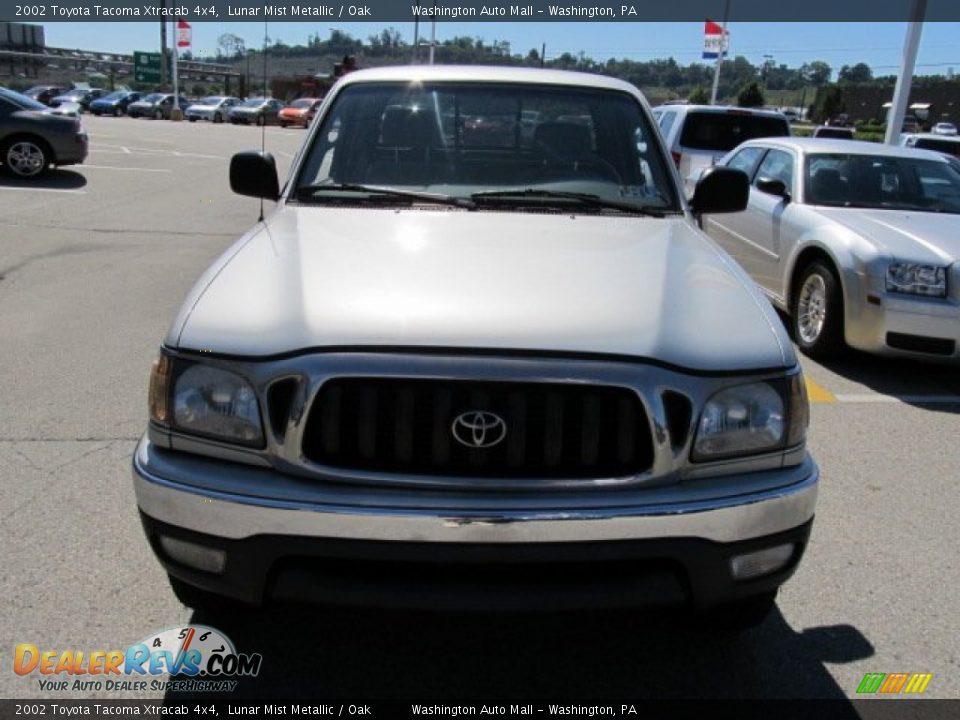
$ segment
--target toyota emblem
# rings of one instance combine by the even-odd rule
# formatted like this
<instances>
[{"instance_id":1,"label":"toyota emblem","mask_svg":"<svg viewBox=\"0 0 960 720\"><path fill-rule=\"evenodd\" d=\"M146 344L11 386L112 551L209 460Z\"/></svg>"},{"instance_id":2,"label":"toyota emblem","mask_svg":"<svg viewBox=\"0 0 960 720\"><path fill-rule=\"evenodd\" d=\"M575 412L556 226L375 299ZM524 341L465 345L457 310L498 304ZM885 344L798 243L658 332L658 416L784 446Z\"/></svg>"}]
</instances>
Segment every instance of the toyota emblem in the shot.
<instances>
[{"instance_id":1,"label":"toyota emblem","mask_svg":"<svg viewBox=\"0 0 960 720\"><path fill-rule=\"evenodd\" d=\"M493 447L502 441L506 435L507 429L505 421L497 414L485 411L470 411L459 414L453 421L451 430L454 437L458 442L467 447L476 449Z\"/></svg>"}]
</instances>

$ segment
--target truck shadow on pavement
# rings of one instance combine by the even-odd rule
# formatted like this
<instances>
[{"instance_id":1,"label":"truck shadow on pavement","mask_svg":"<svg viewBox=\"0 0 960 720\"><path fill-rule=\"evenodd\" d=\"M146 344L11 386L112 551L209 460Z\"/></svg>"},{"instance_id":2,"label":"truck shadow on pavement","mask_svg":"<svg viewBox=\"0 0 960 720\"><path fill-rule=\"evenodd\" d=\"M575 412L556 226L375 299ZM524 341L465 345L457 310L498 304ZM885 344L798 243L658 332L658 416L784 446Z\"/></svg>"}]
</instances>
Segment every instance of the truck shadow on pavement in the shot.
<instances>
[{"instance_id":1,"label":"truck shadow on pavement","mask_svg":"<svg viewBox=\"0 0 960 720\"><path fill-rule=\"evenodd\" d=\"M618 611L529 614L459 614L289 605L213 616L195 612L191 622L216 627L233 640L238 652L263 654L262 670L256 678L240 678L233 698L297 699L332 698L363 700L417 698L420 702L437 700L514 699L747 698L804 698L845 699L855 688L839 688L823 663L847 663L873 656L874 646L851 625L809 628L796 633L776 608L762 625L742 635L721 635L694 628L688 615ZM171 692L165 698L171 703L182 696Z\"/></svg>"},{"instance_id":2,"label":"truck shadow on pavement","mask_svg":"<svg viewBox=\"0 0 960 720\"><path fill-rule=\"evenodd\" d=\"M29 180L17 178L7 174L0 174L0 189L7 188L42 190L74 190L82 188L87 184L86 178L81 174L72 170L55 169L37 178Z\"/></svg>"}]
</instances>

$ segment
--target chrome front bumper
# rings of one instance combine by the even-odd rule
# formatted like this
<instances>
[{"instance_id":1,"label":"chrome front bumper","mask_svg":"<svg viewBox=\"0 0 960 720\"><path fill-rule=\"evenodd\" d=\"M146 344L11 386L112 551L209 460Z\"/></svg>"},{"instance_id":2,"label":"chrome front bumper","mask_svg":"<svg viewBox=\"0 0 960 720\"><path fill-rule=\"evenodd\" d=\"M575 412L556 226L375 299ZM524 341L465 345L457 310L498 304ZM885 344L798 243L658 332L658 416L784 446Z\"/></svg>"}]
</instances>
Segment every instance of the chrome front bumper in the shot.
<instances>
[{"instance_id":1,"label":"chrome front bumper","mask_svg":"<svg viewBox=\"0 0 960 720\"><path fill-rule=\"evenodd\" d=\"M730 477L706 478L641 489L596 489L572 491L460 493L422 489L362 487L284 476L269 468L254 467L158 448L144 436L133 458L133 478L139 509L150 518L182 529L233 540L265 535L423 543L544 543L689 538L725 543L763 537L795 528L813 519L819 476L817 466L808 456L800 465Z\"/></svg>"}]
</instances>

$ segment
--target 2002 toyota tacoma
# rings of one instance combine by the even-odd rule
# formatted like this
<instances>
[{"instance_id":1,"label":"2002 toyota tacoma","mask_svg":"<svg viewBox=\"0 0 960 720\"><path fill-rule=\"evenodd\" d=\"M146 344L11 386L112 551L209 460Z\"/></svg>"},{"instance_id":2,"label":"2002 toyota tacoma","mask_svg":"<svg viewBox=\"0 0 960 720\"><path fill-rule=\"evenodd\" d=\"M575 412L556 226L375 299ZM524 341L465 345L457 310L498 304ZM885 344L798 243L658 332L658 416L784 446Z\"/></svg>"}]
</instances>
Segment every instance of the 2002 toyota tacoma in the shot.
<instances>
[{"instance_id":1,"label":"2002 toyota tacoma","mask_svg":"<svg viewBox=\"0 0 960 720\"><path fill-rule=\"evenodd\" d=\"M226 598L254 605L273 599L418 606L518 608L685 604L736 627L759 623L803 555L813 519L819 473L804 444L809 411L798 360L777 316L744 272L697 229L698 215L744 209L748 182L740 171L717 167L703 174L690 201L685 198L642 95L630 84L594 75L505 68L406 67L360 71L343 78L329 93L282 190L270 155L251 151L233 156L230 174L234 191L278 202L274 211L222 255L197 282L168 333L150 378L150 427L135 452L133 478L145 532L181 600L197 608Z\"/></svg>"}]
</instances>

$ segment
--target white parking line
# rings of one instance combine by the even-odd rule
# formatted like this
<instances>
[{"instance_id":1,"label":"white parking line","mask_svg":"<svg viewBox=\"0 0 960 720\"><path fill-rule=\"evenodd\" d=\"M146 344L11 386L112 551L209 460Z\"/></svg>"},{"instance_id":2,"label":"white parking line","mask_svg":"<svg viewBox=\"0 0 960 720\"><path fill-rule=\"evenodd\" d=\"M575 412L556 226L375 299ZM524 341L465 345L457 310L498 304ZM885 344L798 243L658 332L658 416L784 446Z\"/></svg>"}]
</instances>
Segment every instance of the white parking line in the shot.
<instances>
[{"instance_id":1,"label":"white parking line","mask_svg":"<svg viewBox=\"0 0 960 720\"><path fill-rule=\"evenodd\" d=\"M32 187L0 186L0 190L35 192L61 193L74 194L87 194L86 190L67 189Z\"/></svg>"},{"instance_id":2,"label":"white parking line","mask_svg":"<svg viewBox=\"0 0 960 720\"><path fill-rule=\"evenodd\" d=\"M163 173L171 173L172 169L157 169L149 168L129 167L109 166L89 165L85 164L79 169L119 170L124 171L144 172Z\"/></svg>"},{"instance_id":3,"label":"white parking line","mask_svg":"<svg viewBox=\"0 0 960 720\"><path fill-rule=\"evenodd\" d=\"M889 403L920 404L960 404L960 395L892 395L875 393L854 394L835 394L836 401L841 403L864 404Z\"/></svg>"}]
</instances>

